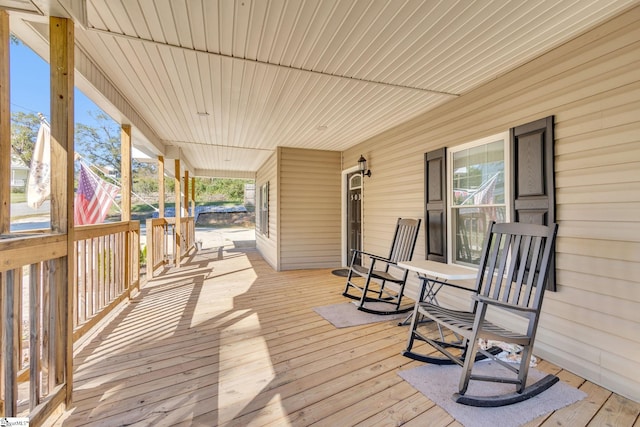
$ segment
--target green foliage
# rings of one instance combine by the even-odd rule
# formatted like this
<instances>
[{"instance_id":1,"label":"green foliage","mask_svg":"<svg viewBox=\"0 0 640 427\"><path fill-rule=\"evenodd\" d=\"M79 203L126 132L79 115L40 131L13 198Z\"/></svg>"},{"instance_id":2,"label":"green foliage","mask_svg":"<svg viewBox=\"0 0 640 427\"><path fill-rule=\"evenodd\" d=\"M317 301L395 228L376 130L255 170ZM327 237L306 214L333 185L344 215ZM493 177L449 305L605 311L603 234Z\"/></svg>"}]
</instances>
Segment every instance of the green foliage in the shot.
<instances>
[{"instance_id":1,"label":"green foliage","mask_svg":"<svg viewBox=\"0 0 640 427\"><path fill-rule=\"evenodd\" d=\"M146 265L147 261L147 247L146 245L142 245L140 251L139 257L139 261L140 265Z\"/></svg>"},{"instance_id":2,"label":"green foliage","mask_svg":"<svg viewBox=\"0 0 640 427\"><path fill-rule=\"evenodd\" d=\"M144 195L158 192L158 183L157 166L152 163L145 163L133 160L132 165L133 187L133 192L140 195Z\"/></svg>"},{"instance_id":3,"label":"green foliage","mask_svg":"<svg viewBox=\"0 0 640 427\"><path fill-rule=\"evenodd\" d=\"M158 203L153 203L149 205L150 204L143 203L145 204L132 204L131 211L133 213L139 214L142 213L149 213L154 211L154 208L158 209Z\"/></svg>"},{"instance_id":4,"label":"green foliage","mask_svg":"<svg viewBox=\"0 0 640 427\"><path fill-rule=\"evenodd\" d=\"M156 193L158 190L158 183L157 178L144 177L136 176L134 174L133 183L133 191L137 194L143 195L152 193Z\"/></svg>"},{"instance_id":5,"label":"green foliage","mask_svg":"<svg viewBox=\"0 0 640 427\"><path fill-rule=\"evenodd\" d=\"M30 167L37 136L41 121L37 114L31 113L26 113L17 111L12 113L11 124L11 143L13 154L19 157L22 162L28 167Z\"/></svg>"},{"instance_id":6,"label":"green foliage","mask_svg":"<svg viewBox=\"0 0 640 427\"><path fill-rule=\"evenodd\" d=\"M252 182L252 180L240 179L206 178L198 178L196 181L196 200L210 200L214 196L221 196L225 200L239 203L243 202L244 196L244 188L246 183Z\"/></svg>"},{"instance_id":7,"label":"green foliage","mask_svg":"<svg viewBox=\"0 0 640 427\"><path fill-rule=\"evenodd\" d=\"M12 190L10 197L11 203L21 203L26 202L27 198L26 199L26 194L22 188L23 192L15 192Z\"/></svg>"},{"instance_id":8,"label":"green foliage","mask_svg":"<svg viewBox=\"0 0 640 427\"><path fill-rule=\"evenodd\" d=\"M132 170L136 175L140 176L149 177L157 179L157 163L143 162L133 159L132 162Z\"/></svg>"}]
</instances>

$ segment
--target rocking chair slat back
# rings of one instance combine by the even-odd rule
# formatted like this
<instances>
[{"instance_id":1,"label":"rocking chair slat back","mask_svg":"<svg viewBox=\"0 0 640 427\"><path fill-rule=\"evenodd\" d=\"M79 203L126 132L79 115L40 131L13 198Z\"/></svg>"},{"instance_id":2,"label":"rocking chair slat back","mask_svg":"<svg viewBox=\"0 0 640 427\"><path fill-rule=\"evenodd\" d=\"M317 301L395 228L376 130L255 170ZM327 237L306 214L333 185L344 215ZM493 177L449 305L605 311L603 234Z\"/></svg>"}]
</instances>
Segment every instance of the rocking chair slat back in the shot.
<instances>
[{"instance_id":1,"label":"rocking chair slat back","mask_svg":"<svg viewBox=\"0 0 640 427\"><path fill-rule=\"evenodd\" d=\"M419 220L403 218L398 220L389 258L389 260L395 263L409 260L412 258L419 229Z\"/></svg>"},{"instance_id":2,"label":"rocking chair slat back","mask_svg":"<svg viewBox=\"0 0 640 427\"><path fill-rule=\"evenodd\" d=\"M524 307L532 308L539 305L543 292L535 292L544 283L547 259L551 256L552 247L544 244L548 236L548 227L530 224L523 230L511 230L510 224L494 224L492 231L487 236L491 243L485 246L480 263L480 270L486 273L477 277L476 288L481 295L503 302Z\"/></svg>"},{"instance_id":3,"label":"rocking chair slat back","mask_svg":"<svg viewBox=\"0 0 640 427\"><path fill-rule=\"evenodd\" d=\"M412 306L400 307L408 275L408 270L398 266L398 262L411 260L416 243L421 220L419 219L398 218L395 229L389 257L385 258L363 251L354 251L343 295L349 298L359 300L358 310L376 314L396 314L411 310ZM368 263L358 263L357 259L368 260ZM380 304L389 308L379 308ZM388 282L394 286L387 287Z\"/></svg>"}]
</instances>

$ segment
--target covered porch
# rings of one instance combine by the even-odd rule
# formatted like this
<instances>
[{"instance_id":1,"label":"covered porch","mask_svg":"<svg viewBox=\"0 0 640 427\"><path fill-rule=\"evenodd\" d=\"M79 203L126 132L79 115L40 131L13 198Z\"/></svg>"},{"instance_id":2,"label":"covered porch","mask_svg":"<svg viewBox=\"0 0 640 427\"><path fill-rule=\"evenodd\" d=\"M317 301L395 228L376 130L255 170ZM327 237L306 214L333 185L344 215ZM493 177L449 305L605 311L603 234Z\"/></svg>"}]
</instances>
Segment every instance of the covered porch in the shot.
<instances>
[{"instance_id":1,"label":"covered porch","mask_svg":"<svg viewBox=\"0 0 640 427\"><path fill-rule=\"evenodd\" d=\"M55 426L169 425L173 426L254 425L300 426L307 425L380 425L433 426L460 425L446 412L398 376L398 371L421 365L400 355L407 338L407 327L388 320L372 324L338 329L314 312L313 307L344 302L341 292L345 279L332 275L330 269L275 272L250 244L251 232L232 230L196 232L196 238L203 238L203 250L189 254L179 269L167 269L163 275L150 281L74 354L74 404L56 421ZM533 421L528 425L600 425L637 426L640 405L543 360L536 369L558 375L563 380L588 394L584 400Z\"/></svg>"},{"instance_id":2,"label":"covered porch","mask_svg":"<svg viewBox=\"0 0 640 427\"><path fill-rule=\"evenodd\" d=\"M588 397L531 425L638 425L639 356L638 317L640 157L639 0L585 1L583 6L559 11L553 1L508 2L500 9L461 0L430 9L429 2L409 2L398 12L395 2L325 2L316 8L309 2L176 1L157 8L145 1L70 0L17 2L0 0L0 236L0 328L3 332L0 365L0 416L29 416L31 424L145 425L260 425L359 424L457 425L452 417L397 376L397 371L418 365L400 355L407 333L393 321L337 330L313 312L312 307L341 302L342 280L329 273L346 262L346 177L357 172L358 159L365 155L374 174L361 179L357 243L376 254L388 249L388 226L399 216L426 217L425 156L437 150L459 148L545 117L555 117L555 172L547 174L555 195L561 232L557 246L557 292L549 296L538 352L558 365L543 361L538 367L587 392ZM146 268L159 274L145 283L139 271L140 223L130 220L130 184L123 185L125 207L121 223L78 228L73 219L74 173L73 87L86 91L122 125L123 171L131 171L131 148L138 148L157 162L162 187L165 167L174 180L178 221L160 218L146 223L146 237L151 243ZM10 77L8 68L10 33L16 34L51 64L52 192L51 229L18 236L9 232ZM256 250L224 239L194 252L197 233L187 210L194 177L252 178L260 190ZM424 229L415 258L428 257L427 236ZM20 299L24 288L36 298ZM542 28L528 25L535 15Z\"/></svg>"}]
</instances>

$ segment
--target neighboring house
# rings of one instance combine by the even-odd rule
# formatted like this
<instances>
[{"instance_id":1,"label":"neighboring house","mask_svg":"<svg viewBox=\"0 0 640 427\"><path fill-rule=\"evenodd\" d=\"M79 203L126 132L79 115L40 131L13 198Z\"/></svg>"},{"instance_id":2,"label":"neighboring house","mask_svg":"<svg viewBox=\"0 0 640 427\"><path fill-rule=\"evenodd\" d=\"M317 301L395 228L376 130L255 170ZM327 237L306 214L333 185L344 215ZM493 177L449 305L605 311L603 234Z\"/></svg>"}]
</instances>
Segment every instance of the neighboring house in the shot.
<instances>
[{"instance_id":1,"label":"neighboring house","mask_svg":"<svg viewBox=\"0 0 640 427\"><path fill-rule=\"evenodd\" d=\"M12 191L24 192L26 189L29 171L29 168L16 156L12 156L11 161L11 169L10 184Z\"/></svg>"},{"instance_id":2,"label":"neighboring house","mask_svg":"<svg viewBox=\"0 0 640 427\"><path fill-rule=\"evenodd\" d=\"M509 129L553 115L555 123L555 220L560 223L556 254L556 292L550 292L545 301L536 350L540 356L609 389L640 402L640 204L640 7L635 9L442 106L372 138L342 153L280 148L257 172L256 187L269 182L269 234L257 233L257 247L267 261L278 270L339 265L341 242L341 172L355 168L361 153L367 158L373 176L364 178L362 201L364 248L373 253L387 254L395 217L425 217L425 153L445 147L451 152L493 135L508 135ZM423 227L414 258L426 258ZM440 300L460 305L462 301L443 295ZM414 278L410 292L415 293L417 282ZM506 200L506 210L511 211L512 201ZM449 248L454 241L448 232Z\"/></svg>"}]
</instances>

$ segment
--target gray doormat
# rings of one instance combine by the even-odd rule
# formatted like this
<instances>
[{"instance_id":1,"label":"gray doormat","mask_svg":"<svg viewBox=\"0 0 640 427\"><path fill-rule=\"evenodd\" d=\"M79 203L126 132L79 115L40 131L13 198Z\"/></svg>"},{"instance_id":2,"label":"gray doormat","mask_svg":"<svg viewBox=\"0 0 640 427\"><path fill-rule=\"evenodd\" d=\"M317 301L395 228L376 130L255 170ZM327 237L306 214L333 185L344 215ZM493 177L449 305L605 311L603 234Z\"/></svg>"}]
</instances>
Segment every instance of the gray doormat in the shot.
<instances>
[{"instance_id":1,"label":"gray doormat","mask_svg":"<svg viewBox=\"0 0 640 427\"><path fill-rule=\"evenodd\" d=\"M427 365L398 372L399 376L425 395L430 400L445 410L460 423L469 427L512 427L519 426L528 422L539 416L544 415L583 399L587 396L585 393L561 381L557 383L544 392L525 401L506 406L491 408L473 407L453 402L452 395L457 392L462 367L455 365ZM515 385L476 381L471 381L468 390L467 395L478 395L491 396L515 392ZM476 363L474 370L475 374L495 375L498 369L499 375L509 371L494 362L488 361ZM547 374L530 367L528 378L528 384L535 382Z\"/></svg>"},{"instance_id":2,"label":"gray doormat","mask_svg":"<svg viewBox=\"0 0 640 427\"><path fill-rule=\"evenodd\" d=\"M349 269L345 269L337 269L332 271L331 273L334 275L341 277L347 277L349 272Z\"/></svg>"},{"instance_id":3,"label":"gray doormat","mask_svg":"<svg viewBox=\"0 0 640 427\"><path fill-rule=\"evenodd\" d=\"M324 306L314 308L314 311L334 325L336 328L340 328L354 326L403 318L408 314L381 315L363 312L357 309L356 303L351 302L342 303ZM373 302L375 303L367 303L367 307L382 310L388 309L391 305L383 303Z\"/></svg>"}]
</instances>

